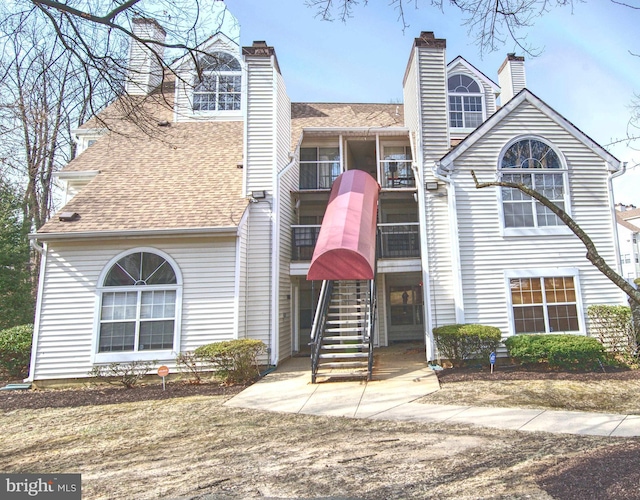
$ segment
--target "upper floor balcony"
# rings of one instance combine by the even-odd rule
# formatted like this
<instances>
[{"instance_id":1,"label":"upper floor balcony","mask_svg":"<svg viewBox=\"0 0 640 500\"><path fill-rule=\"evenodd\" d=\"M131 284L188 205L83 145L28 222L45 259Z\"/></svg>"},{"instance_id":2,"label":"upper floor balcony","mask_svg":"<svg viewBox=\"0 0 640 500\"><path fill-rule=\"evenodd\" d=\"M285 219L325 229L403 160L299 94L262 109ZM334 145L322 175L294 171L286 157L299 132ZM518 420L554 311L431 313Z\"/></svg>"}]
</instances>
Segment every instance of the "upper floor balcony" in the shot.
<instances>
[{"instance_id":1,"label":"upper floor balcony","mask_svg":"<svg viewBox=\"0 0 640 500\"><path fill-rule=\"evenodd\" d=\"M383 259L414 258L420 258L419 222L414 222L399 224L388 223L378 224L377 241L377 248L378 258ZM292 225L292 261L310 261L312 257L320 230L321 225Z\"/></svg>"},{"instance_id":2,"label":"upper floor balcony","mask_svg":"<svg viewBox=\"0 0 640 500\"><path fill-rule=\"evenodd\" d=\"M337 177L344 171L356 169L366 171L375 178L383 189L415 189L416 183L412 167L412 155L410 146L396 143L384 144L379 141L353 140L342 141L342 147L338 146L305 146L300 148L299 191L329 190Z\"/></svg>"}]
</instances>

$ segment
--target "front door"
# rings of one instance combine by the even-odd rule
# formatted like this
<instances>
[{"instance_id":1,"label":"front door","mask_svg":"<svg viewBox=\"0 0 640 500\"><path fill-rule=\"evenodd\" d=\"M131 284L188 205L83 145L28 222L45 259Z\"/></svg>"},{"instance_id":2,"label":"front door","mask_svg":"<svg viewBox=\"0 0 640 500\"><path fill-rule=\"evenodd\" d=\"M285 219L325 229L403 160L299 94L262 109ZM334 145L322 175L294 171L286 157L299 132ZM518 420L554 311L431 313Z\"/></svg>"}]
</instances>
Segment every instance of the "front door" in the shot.
<instances>
[{"instance_id":1,"label":"front door","mask_svg":"<svg viewBox=\"0 0 640 500\"><path fill-rule=\"evenodd\" d=\"M401 341L424 340L424 315L422 281L420 273L388 273L386 277L386 292L388 336L389 343Z\"/></svg>"}]
</instances>

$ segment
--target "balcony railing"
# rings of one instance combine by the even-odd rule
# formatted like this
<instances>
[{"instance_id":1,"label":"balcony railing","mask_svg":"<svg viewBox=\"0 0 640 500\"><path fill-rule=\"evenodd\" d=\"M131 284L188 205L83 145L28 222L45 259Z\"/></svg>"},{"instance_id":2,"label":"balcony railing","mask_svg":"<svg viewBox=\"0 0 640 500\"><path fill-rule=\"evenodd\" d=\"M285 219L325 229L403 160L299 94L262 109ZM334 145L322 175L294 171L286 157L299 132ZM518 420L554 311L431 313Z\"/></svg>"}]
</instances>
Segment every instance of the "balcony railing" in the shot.
<instances>
[{"instance_id":1,"label":"balcony railing","mask_svg":"<svg viewBox=\"0 0 640 500\"><path fill-rule=\"evenodd\" d=\"M399 258L420 257L419 223L394 224L378 224L378 251L380 258Z\"/></svg>"},{"instance_id":2,"label":"balcony railing","mask_svg":"<svg viewBox=\"0 0 640 500\"><path fill-rule=\"evenodd\" d=\"M411 168L412 160L382 160L382 165L383 179L380 183L383 188L411 188L415 187L415 179Z\"/></svg>"},{"instance_id":3,"label":"balcony railing","mask_svg":"<svg viewBox=\"0 0 640 500\"><path fill-rule=\"evenodd\" d=\"M292 228L292 261L310 261L312 257L320 229L321 225L294 225Z\"/></svg>"},{"instance_id":4,"label":"balcony railing","mask_svg":"<svg viewBox=\"0 0 640 500\"><path fill-rule=\"evenodd\" d=\"M412 258L420 256L419 222L400 224L378 224L378 254L380 258ZM292 261L311 261L321 225L293 225L292 230Z\"/></svg>"},{"instance_id":5,"label":"balcony railing","mask_svg":"<svg viewBox=\"0 0 640 500\"><path fill-rule=\"evenodd\" d=\"M330 189L334 181L342 172L342 168L339 162L333 161L321 161L317 162L300 162L300 173L299 188L302 190L309 190Z\"/></svg>"}]
</instances>

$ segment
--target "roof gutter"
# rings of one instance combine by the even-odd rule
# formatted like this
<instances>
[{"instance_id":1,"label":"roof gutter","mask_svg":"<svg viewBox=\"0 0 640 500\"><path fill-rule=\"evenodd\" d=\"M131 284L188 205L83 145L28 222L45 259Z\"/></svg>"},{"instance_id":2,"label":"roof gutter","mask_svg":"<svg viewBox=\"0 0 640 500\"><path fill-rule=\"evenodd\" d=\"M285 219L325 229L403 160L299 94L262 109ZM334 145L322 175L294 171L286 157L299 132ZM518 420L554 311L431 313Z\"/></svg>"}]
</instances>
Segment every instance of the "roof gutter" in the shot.
<instances>
[{"instance_id":1,"label":"roof gutter","mask_svg":"<svg viewBox=\"0 0 640 500\"><path fill-rule=\"evenodd\" d=\"M340 133L379 133L381 134L386 133L388 134L392 132L403 133L409 134L410 128L405 127L388 126L390 127L303 127L303 132L310 133L329 133L333 134Z\"/></svg>"},{"instance_id":2,"label":"roof gutter","mask_svg":"<svg viewBox=\"0 0 640 500\"><path fill-rule=\"evenodd\" d=\"M234 236L238 234L238 226L223 226L219 227L191 228L179 228L152 230L87 231L81 232L69 232L33 233L29 234L30 240L48 241L57 240L98 239L140 238L145 237L172 236L192 237L204 235L230 236Z\"/></svg>"}]
</instances>

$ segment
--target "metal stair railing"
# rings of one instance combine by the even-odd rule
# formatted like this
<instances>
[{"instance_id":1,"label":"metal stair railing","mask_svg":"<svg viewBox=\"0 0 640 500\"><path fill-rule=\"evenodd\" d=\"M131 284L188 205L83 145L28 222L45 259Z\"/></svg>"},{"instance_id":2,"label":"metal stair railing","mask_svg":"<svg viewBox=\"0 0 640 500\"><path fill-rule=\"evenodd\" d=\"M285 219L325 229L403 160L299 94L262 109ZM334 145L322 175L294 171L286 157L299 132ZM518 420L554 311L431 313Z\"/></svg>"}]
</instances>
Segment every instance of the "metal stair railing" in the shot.
<instances>
[{"instance_id":1,"label":"metal stair railing","mask_svg":"<svg viewBox=\"0 0 640 500\"><path fill-rule=\"evenodd\" d=\"M317 374L320 354L327 316L329 308L333 287L333 281L329 280L323 280L311 331L311 340L309 345L311 346L312 383L315 383Z\"/></svg>"},{"instance_id":2,"label":"metal stair railing","mask_svg":"<svg viewBox=\"0 0 640 500\"><path fill-rule=\"evenodd\" d=\"M377 301L376 284L375 278L369 281L369 298L367 323L366 338L368 345L368 365L367 380L372 380L373 360L373 349L375 329L375 325L377 313Z\"/></svg>"}]
</instances>

